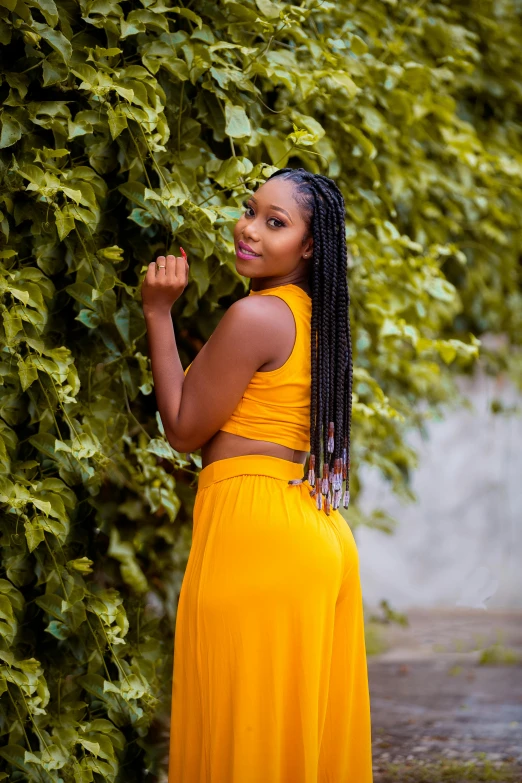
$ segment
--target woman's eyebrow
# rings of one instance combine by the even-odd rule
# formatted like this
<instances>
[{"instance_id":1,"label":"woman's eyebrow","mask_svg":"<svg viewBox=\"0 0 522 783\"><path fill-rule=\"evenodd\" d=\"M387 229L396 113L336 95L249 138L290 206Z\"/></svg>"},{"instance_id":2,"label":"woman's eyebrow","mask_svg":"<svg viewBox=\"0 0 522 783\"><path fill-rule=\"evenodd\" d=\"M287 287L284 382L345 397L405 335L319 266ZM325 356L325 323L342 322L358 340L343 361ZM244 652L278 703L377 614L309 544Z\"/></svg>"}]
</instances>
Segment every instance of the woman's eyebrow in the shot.
<instances>
[{"instance_id":1,"label":"woman's eyebrow","mask_svg":"<svg viewBox=\"0 0 522 783\"><path fill-rule=\"evenodd\" d=\"M279 212L283 213L288 217L291 222L293 222L288 212L282 208L279 207L275 205L270 205L269 208Z\"/></svg>"},{"instance_id":2,"label":"woman's eyebrow","mask_svg":"<svg viewBox=\"0 0 522 783\"><path fill-rule=\"evenodd\" d=\"M269 205L269 209L274 209L272 210L278 211L285 214L289 219L292 223L294 223L293 222L288 212L282 208L275 205ZM254 196L250 196L248 200L252 200L257 205L257 201Z\"/></svg>"}]
</instances>

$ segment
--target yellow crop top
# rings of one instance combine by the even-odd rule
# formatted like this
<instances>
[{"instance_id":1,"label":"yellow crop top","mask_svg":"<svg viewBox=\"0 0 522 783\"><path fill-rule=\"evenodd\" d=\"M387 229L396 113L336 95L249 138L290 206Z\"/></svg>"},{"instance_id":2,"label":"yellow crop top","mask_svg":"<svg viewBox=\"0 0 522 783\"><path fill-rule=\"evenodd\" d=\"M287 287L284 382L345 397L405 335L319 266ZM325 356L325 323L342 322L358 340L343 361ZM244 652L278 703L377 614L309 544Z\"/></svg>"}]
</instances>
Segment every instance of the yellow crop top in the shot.
<instances>
[{"instance_id":1,"label":"yellow crop top","mask_svg":"<svg viewBox=\"0 0 522 783\"><path fill-rule=\"evenodd\" d=\"M249 290L249 295L274 295L284 300L292 311L296 326L296 336L292 352L284 364L275 370L255 372L235 410L220 430L252 439L272 442L297 450L309 452L310 448L311 349L311 318L312 300L305 291L294 284L287 284L258 291ZM189 365L184 372L188 373Z\"/></svg>"}]
</instances>

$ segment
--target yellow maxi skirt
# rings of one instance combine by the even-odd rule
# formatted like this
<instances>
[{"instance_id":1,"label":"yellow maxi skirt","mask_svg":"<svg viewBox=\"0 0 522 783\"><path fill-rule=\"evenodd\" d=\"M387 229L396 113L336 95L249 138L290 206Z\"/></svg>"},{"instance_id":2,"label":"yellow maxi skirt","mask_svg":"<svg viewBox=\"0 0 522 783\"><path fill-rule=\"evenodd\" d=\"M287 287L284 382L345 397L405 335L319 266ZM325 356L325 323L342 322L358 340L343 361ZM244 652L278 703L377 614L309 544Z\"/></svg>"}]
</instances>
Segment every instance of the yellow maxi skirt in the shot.
<instances>
[{"instance_id":1,"label":"yellow maxi skirt","mask_svg":"<svg viewBox=\"0 0 522 783\"><path fill-rule=\"evenodd\" d=\"M176 622L169 772L168 783L372 783L371 722L358 554L352 531L337 509L327 514L317 509L308 481L292 486L288 480L303 478L304 466L275 456L248 455L217 460L200 471L194 509L192 545L180 593Z\"/></svg>"}]
</instances>

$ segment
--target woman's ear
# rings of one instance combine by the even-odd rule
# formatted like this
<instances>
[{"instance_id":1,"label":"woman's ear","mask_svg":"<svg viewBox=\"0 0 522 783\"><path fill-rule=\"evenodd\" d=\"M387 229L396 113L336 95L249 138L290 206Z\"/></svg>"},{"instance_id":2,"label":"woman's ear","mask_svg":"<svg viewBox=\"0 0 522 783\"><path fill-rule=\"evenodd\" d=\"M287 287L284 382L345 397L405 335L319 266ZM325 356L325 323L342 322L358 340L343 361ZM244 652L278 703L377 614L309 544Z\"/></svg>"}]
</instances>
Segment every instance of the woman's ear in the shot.
<instances>
[{"instance_id":1,"label":"woman's ear","mask_svg":"<svg viewBox=\"0 0 522 783\"><path fill-rule=\"evenodd\" d=\"M306 242L303 251L303 258L307 259L311 257L312 256L313 248L313 239L311 236Z\"/></svg>"}]
</instances>

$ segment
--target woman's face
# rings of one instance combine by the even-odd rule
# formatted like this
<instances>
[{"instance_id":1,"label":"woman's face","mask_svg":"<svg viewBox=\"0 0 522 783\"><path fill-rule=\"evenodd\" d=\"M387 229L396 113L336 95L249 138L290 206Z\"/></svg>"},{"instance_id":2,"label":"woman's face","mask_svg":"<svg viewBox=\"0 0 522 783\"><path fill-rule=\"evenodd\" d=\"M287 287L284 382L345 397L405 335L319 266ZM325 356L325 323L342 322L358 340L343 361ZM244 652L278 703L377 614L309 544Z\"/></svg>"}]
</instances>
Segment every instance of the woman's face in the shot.
<instances>
[{"instance_id":1,"label":"woman's face","mask_svg":"<svg viewBox=\"0 0 522 783\"><path fill-rule=\"evenodd\" d=\"M295 183L280 176L268 181L244 202L245 212L236 224L234 231L237 270L240 275L251 278L283 278L284 283L306 279L313 242L311 236L303 242L308 233L308 226L301 208L297 203L294 196Z\"/></svg>"}]
</instances>

